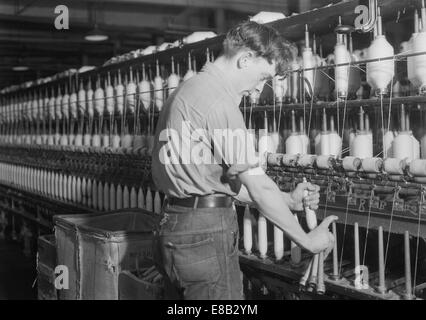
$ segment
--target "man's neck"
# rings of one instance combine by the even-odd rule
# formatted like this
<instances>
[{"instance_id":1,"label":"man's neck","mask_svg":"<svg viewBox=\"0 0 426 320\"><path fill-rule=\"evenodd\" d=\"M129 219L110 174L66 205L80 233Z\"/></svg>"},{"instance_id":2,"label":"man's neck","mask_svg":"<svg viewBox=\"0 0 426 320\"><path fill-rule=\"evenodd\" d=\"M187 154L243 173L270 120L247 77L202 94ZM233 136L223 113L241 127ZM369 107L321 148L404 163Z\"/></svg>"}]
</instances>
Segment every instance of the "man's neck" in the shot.
<instances>
[{"instance_id":1,"label":"man's neck","mask_svg":"<svg viewBox=\"0 0 426 320\"><path fill-rule=\"evenodd\" d=\"M213 63L216 67L220 69L225 76L226 74L226 76L228 80L232 85L238 93L238 94L242 96L244 95L244 91L241 87L241 82L239 78L238 72L235 61L228 59L223 56L219 56Z\"/></svg>"}]
</instances>

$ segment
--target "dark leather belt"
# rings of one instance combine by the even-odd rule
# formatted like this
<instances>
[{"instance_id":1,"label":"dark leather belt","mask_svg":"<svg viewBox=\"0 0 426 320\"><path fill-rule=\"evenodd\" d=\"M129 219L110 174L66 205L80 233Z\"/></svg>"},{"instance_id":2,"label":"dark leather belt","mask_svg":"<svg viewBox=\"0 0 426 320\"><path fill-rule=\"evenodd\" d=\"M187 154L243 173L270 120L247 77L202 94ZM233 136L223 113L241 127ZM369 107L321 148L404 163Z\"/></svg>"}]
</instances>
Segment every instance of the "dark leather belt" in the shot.
<instances>
[{"instance_id":1,"label":"dark leather belt","mask_svg":"<svg viewBox=\"0 0 426 320\"><path fill-rule=\"evenodd\" d=\"M206 196L195 196L187 198L168 198L168 205L173 205L191 208L228 208L232 206L233 202L233 198L229 196L223 195L208 195Z\"/></svg>"}]
</instances>

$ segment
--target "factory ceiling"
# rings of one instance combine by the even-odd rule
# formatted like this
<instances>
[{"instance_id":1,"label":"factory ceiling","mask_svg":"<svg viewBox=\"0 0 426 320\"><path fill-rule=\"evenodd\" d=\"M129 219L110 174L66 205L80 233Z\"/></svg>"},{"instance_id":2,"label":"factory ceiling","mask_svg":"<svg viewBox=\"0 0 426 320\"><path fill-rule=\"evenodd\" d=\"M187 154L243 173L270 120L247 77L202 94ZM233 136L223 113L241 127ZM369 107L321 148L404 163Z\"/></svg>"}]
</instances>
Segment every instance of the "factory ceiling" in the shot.
<instances>
[{"instance_id":1,"label":"factory ceiling","mask_svg":"<svg viewBox=\"0 0 426 320\"><path fill-rule=\"evenodd\" d=\"M231 26L240 21L261 11L277 11L288 15L294 12L301 12L336 1L319 0L305 1L274 0L109 0L0 0L0 88L40 77L45 77L70 68L78 68L83 65L101 65L112 56L124 53L153 44L158 45L165 41L172 42L195 31L208 30L223 33ZM69 29L57 30L55 26L55 19L60 13L55 14L55 8L59 5L66 5L69 13ZM84 36L94 28L95 24L110 37L104 42L93 43L85 40ZM18 65L24 65L30 68L26 71L13 71L12 68Z\"/></svg>"}]
</instances>

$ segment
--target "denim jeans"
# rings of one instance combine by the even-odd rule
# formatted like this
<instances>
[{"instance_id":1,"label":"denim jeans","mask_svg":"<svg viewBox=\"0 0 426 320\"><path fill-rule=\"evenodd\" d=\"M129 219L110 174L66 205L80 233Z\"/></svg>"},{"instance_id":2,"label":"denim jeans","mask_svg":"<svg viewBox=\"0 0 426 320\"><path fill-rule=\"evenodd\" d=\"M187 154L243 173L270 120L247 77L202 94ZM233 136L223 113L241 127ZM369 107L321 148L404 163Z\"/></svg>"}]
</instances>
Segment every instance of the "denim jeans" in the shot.
<instances>
[{"instance_id":1,"label":"denim jeans","mask_svg":"<svg viewBox=\"0 0 426 320\"><path fill-rule=\"evenodd\" d=\"M164 205L163 211L164 215L157 238L160 255L157 260L157 265L159 264L167 276L168 280L180 293L183 298L188 300L207 299L217 300L222 299L243 299L242 274L239 267L238 244L239 237L237 215L233 207L227 208L210 208L196 209L184 207Z\"/></svg>"}]
</instances>

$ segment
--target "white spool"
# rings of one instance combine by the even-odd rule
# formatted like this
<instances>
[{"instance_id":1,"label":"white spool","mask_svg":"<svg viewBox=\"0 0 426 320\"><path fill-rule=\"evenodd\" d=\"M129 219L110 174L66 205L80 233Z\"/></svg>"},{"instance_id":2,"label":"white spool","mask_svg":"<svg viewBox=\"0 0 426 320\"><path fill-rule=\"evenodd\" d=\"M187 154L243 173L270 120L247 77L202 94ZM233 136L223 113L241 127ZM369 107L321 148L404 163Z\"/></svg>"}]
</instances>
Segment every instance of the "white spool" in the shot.
<instances>
[{"instance_id":1,"label":"white spool","mask_svg":"<svg viewBox=\"0 0 426 320\"><path fill-rule=\"evenodd\" d=\"M295 133L293 133L286 139L285 146L286 150L286 154L294 155L296 154L300 154L304 153L303 146L303 145L300 139L299 134Z\"/></svg>"},{"instance_id":2,"label":"white spool","mask_svg":"<svg viewBox=\"0 0 426 320\"><path fill-rule=\"evenodd\" d=\"M146 145L146 140L145 136L141 135L135 135L133 139L133 148L137 150L138 149L144 148Z\"/></svg>"},{"instance_id":3,"label":"white spool","mask_svg":"<svg viewBox=\"0 0 426 320\"><path fill-rule=\"evenodd\" d=\"M415 89L420 87L420 82L415 73L415 56L410 56L408 57L407 58L407 75L409 80ZM411 37L407 44L406 50L405 54L410 54L414 53L414 40L417 36L419 31L419 18L417 10L416 9L414 16L414 32Z\"/></svg>"},{"instance_id":4,"label":"white spool","mask_svg":"<svg viewBox=\"0 0 426 320\"><path fill-rule=\"evenodd\" d=\"M104 183L103 194L103 210L105 211L109 211L110 209L110 187L108 183L106 182Z\"/></svg>"},{"instance_id":5,"label":"white spool","mask_svg":"<svg viewBox=\"0 0 426 320\"><path fill-rule=\"evenodd\" d=\"M320 155L330 155L330 133L328 132L321 132L320 140L320 144L319 149L320 147Z\"/></svg>"},{"instance_id":6,"label":"white spool","mask_svg":"<svg viewBox=\"0 0 426 320\"><path fill-rule=\"evenodd\" d=\"M300 68L300 66L297 60L295 59L294 59L291 64L291 70L293 71L289 80L290 80L291 94L291 100L295 102L298 101L299 85L299 72L297 72Z\"/></svg>"},{"instance_id":7,"label":"white spool","mask_svg":"<svg viewBox=\"0 0 426 320\"><path fill-rule=\"evenodd\" d=\"M55 101L55 116L57 120L61 120L62 118L62 97L61 92L59 87L58 89L58 94Z\"/></svg>"},{"instance_id":8,"label":"white spool","mask_svg":"<svg viewBox=\"0 0 426 320\"><path fill-rule=\"evenodd\" d=\"M114 183L111 183L110 186L109 200L110 200L109 208L113 211L116 210L116 191Z\"/></svg>"},{"instance_id":9,"label":"white spool","mask_svg":"<svg viewBox=\"0 0 426 320\"><path fill-rule=\"evenodd\" d=\"M112 115L114 112L114 88L111 83L109 72L108 75L108 82L105 91L106 100L106 104L105 106L107 111L109 115Z\"/></svg>"},{"instance_id":10,"label":"white spool","mask_svg":"<svg viewBox=\"0 0 426 320\"><path fill-rule=\"evenodd\" d=\"M115 93L116 101L116 109L119 114L123 114L124 107L125 97L124 87L121 81L121 73L119 70L118 75L118 79L114 89Z\"/></svg>"},{"instance_id":11,"label":"white spool","mask_svg":"<svg viewBox=\"0 0 426 320\"><path fill-rule=\"evenodd\" d=\"M100 80L98 79L95 92L94 93L94 107L97 112L98 115L102 115L104 114L105 106L105 93L103 89L100 85Z\"/></svg>"},{"instance_id":12,"label":"white spool","mask_svg":"<svg viewBox=\"0 0 426 320\"><path fill-rule=\"evenodd\" d=\"M73 203L76 203L77 201L77 179L73 174L71 182L71 199Z\"/></svg>"},{"instance_id":13,"label":"white spool","mask_svg":"<svg viewBox=\"0 0 426 320\"><path fill-rule=\"evenodd\" d=\"M76 134L74 140L74 145L77 146L83 146L83 135L81 134Z\"/></svg>"},{"instance_id":14,"label":"white spool","mask_svg":"<svg viewBox=\"0 0 426 320\"><path fill-rule=\"evenodd\" d=\"M361 166L361 159L353 156L350 156L343 158L342 165L345 171L348 172L353 172L358 171Z\"/></svg>"},{"instance_id":15,"label":"white spool","mask_svg":"<svg viewBox=\"0 0 426 320\"><path fill-rule=\"evenodd\" d=\"M282 76L278 76L280 75L273 77L273 87L275 99L278 104L283 102L285 94L284 91L284 83L288 82L287 81L282 79Z\"/></svg>"},{"instance_id":16,"label":"white spool","mask_svg":"<svg viewBox=\"0 0 426 320\"><path fill-rule=\"evenodd\" d=\"M87 206L91 208L93 203L92 186L93 184L92 179L88 179L87 184Z\"/></svg>"},{"instance_id":17,"label":"white spool","mask_svg":"<svg viewBox=\"0 0 426 320\"><path fill-rule=\"evenodd\" d=\"M349 65L345 65L341 66L335 66L335 89L337 97L342 98L346 98L348 93L349 79ZM347 44L341 43L337 43L334 51L335 63L336 65L345 64L349 64L351 61L351 57L346 45Z\"/></svg>"},{"instance_id":18,"label":"white spool","mask_svg":"<svg viewBox=\"0 0 426 320\"><path fill-rule=\"evenodd\" d=\"M137 201L137 207L141 209L145 209L145 200L144 193L142 187L139 187Z\"/></svg>"},{"instance_id":19,"label":"white spool","mask_svg":"<svg viewBox=\"0 0 426 320\"><path fill-rule=\"evenodd\" d=\"M297 265L300 264L302 256L301 255L301 249L297 244L292 241L291 242L291 259L292 263ZM295 218L298 223L299 221L297 215L298 214L294 214L294 218Z\"/></svg>"},{"instance_id":20,"label":"white spool","mask_svg":"<svg viewBox=\"0 0 426 320\"><path fill-rule=\"evenodd\" d=\"M130 207L133 208L137 208L137 195L135 187L133 187L131 188L130 197Z\"/></svg>"},{"instance_id":21,"label":"white spool","mask_svg":"<svg viewBox=\"0 0 426 320\"><path fill-rule=\"evenodd\" d=\"M392 153L394 158L403 159L409 158L408 159L410 162L413 158L413 140L411 137L411 132L407 131L404 131L399 133L397 137L393 140L392 147Z\"/></svg>"},{"instance_id":22,"label":"white spool","mask_svg":"<svg viewBox=\"0 0 426 320\"><path fill-rule=\"evenodd\" d=\"M321 139L322 135L321 132L318 132L314 137L315 154L318 155L322 154L321 153Z\"/></svg>"},{"instance_id":23,"label":"white spool","mask_svg":"<svg viewBox=\"0 0 426 320\"><path fill-rule=\"evenodd\" d=\"M78 115L78 111L77 113L78 107L77 109L78 100L77 93L74 91L73 91L70 96L69 100L70 114L72 118L76 119Z\"/></svg>"},{"instance_id":24,"label":"white spool","mask_svg":"<svg viewBox=\"0 0 426 320\"><path fill-rule=\"evenodd\" d=\"M63 95L61 104L62 108L62 115L67 119L68 119L70 111L70 97L68 93L67 92L67 88L65 91L65 94Z\"/></svg>"},{"instance_id":25,"label":"white spool","mask_svg":"<svg viewBox=\"0 0 426 320\"><path fill-rule=\"evenodd\" d=\"M421 157L422 159L426 159L426 135L424 135L421 140Z\"/></svg>"},{"instance_id":26,"label":"white spool","mask_svg":"<svg viewBox=\"0 0 426 320\"><path fill-rule=\"evenodd\" d=\"M118 184L116 188L116 209L119 210L123 208L123 191L121 185L122 184Z\"/></svg>"},{"instance_id":27,"label":"white spool","mask_svg":"<svg viewBox=\"0 0 426 320\"><path fill-rule=\"evenodd\" d=\"M380 158L364 158L362 161L361 166L362 170L366 172L373 173L379 173L383 167L383 160Z\"/></svg>"},{"instance_id":28,"label":"white spool","mask_svg":"<svg viewBox=\"0 0 426 320\"><path fill-rule=\"evenodd\" d=\"M105 134L103 135L102 136L102 147L107 148L110 146L110 138L109 134Z\"/></svg>"},{"instance_id":29,"label":"white spool","mask_svg":"<svg viewBox=\"0 0 426 320\"><path fill-rule=\"evenodd\" d=\"M411 134L411 137L413 145L412 159L419 159L420 157L420 144L418 140Z\"/></svg>"},{"instance_id":30,"label":"white spool","mask_svg":"<svg viewBox=\"0 0 426 320\"><path fill-rule=\"evenodd\" d=\"M86 147L90 147L92 143L92 136L89 134L85 134L83 137L83 145Z\"/></svg>"},{"instance_id":31,"label":"white spool","mask_svg":"<svg viewBox=\"0 0 426 320\"><path fill-rule=\"evenodd\" d=\"M117 149L120 148L121 144L121 138L118 134L112 136L112 147L113 149Z\"/></svg>"},{"instance_id":32,"label":"white spool","mask_svg":"<svg viewBox=\"0 0 426 320\"><path fill-rule=\"evenodd\" d=\"M91 207L94 209L96 209L98 205L98 192L97 188L98 184L96 180L97 179L93 179L92 184L92 188L91 192L92 196L92 200Z\"/></svg>"},{"instance_id":33,"label":"white spool","mask_svg":"<svg viewBox=\"0 0 426 320\"><path fill-rule=\"evenodd\" d=\"M306 93L310 93L313 91L314 79L314 72L313 68L315 67L315 60L313 56L313 53L311 48L304 48L302 55L303 67L304 71L303 73L306 83L304 84ZM310 70L305 70L307 69L312 69Z\"/></svg>"},{"instance_id":34,"label":"white spool","mask_svg":"<svg viewBox=\"0 0 426 320\"><path fill-rule=\"evenodd\" d=\"M101 147L101 138L99 134L93 134L92 137L91 142L92 140L92 146L95 147Z\"/></svg>"},{"instance_id":35,"label":"white spool","mask_svg":"<svg viewBox=\"0 0 426 320\"><path fill-rule=\"evenodd\" d=\"M124 185L123 190L123 208L130 208L130 197L129 190L127 186L128 185Z\"/></svg>"},{"instance_id":36,"label":"white spool","mask_svg":"<svg viewBox=\"0 0 426 320\"><path fill-rule=\"evenodd\" d=\"M419 84L420 90L422 94L426 93L426 57L425 53L420 55L414 56L414 76L416 80L415 83ZM426 30L418 34L413 40L413 52L417 53L420 52L426 52Z\"/></svg>"},{"instance_id":37,"label":"white spool","mask_svg":"<svg viewBox=\"0 0 426 320\"><path fill-rule=\"evenodd\" d=\"M84 114L86 110L87 101L85 100L87 99L86 92L83 87L82 83L80 83L80 87L78 93L78 107L81 113L82 112Z\"/></svg>"},{"instance_id":38,"label":"white spool","mask_svg":"<svg viewBox=\"0 0 426 320\"><path fill-rule=\"evenodd\" d=\"M73 177L70 175L68 175L67 178L67 187L66 185L67 191L67 201L73 201Z\"/></svg>"},{"instance_id":39,"label":"white spool","mask_svg":"<svg viewBox=\"0 0 426 320\"><path fill-rule=\"evenodd\" d=\"M387 59L389 60L375 61L367 63L367 81L372 88L379 90L380 93L387 93L387 87L392 80L394 76L395 68L395 63L393 59ZM385 58L394 56L394 49L392 45L387 41L385 35L378 35L373 41L371 45L368 49L368 58L369 60Z\"/></svg>"},{"instance_id":40,"label":"white spool","mask_svg":"<svg viewBox=\"0 0 426 320\"><path fill-rule=\"evenodd\" d=\"M258 246L259 250L260 258L265 259L267 256L267 221L265 217L260 213L259 212L258 225Z\"/></svg>"},{"instance_id":41,"label":"white spool","mask_svg":"<svg viewBox=\"0 0 426 320\"><path fill-rule=\"evenodd\" d=\"M82 204L82 181L80 177L77 177L76 180L76 186L75 190L76 194L76 201L78 204Z\"/></svg>"},{"instance_id":42,"label":"white spool","mask_svg":"<svg viewBox=\"0 0 426 320\"><path fill-rule=\"evenodd\" d=\"M283 258L284 254L284 235L282 230L276 226L274 224L274 254L277 262Z\"/></svg>"},{"instance_id":43,"label":"white spool","mask_svg":"<svg viewBox=\"0 0 426 320\"><path fill-rule=\"evenodd\" d=\"M124 148L132 148L133 146L133 136L129 134L126 134L121 137L121 146Z\"/></svg>"},{"instance_id":44,"label":"white spool","mask_svg":"<svg viewBox=\"0 0 426 320\"><path fill-rule=\"evenodd\" d=\"M154 213L159 214L161 214L161 209L162 205L161 204L161 200L160 195L158 191L155 192L154 203Z\"/></svg>"},{"instance_id":45,"label":"white spool","mask_svg":"<svg viewBox=\"0 0 426 320\"><path fill-rule=\"evenodd\" d=\"M153 212L154 210L153 206L153 202L152 193L150 187L148 187L147 192L145 199L146 210Z\"/></svg>"},{"instance_id":46,"label":"white spool","mask_svg":"<svg viewBox=\"0 0 426 320\"><path fill-rule=\"evenodd\" d=\"M371 133L363 131L362 132L358 132L352 144L352 151L353 149L352 155L361 159L368 158L372 158L373 156L373 146Z\"/></svg>"},{"instance_id":47,"label":"white spool","mask_svg":"<svg viewBox=\"0 0 426 320\"><path fill-rule=\"evenodd\" d=\"M130 78L126 85L126 101L127 109L132 113L134 113L136 104L136 94L137 88L136 84L133 80L133 72L131 67L130 69Z\"/></svg>"},{"instance_id":48,"label":"white spool","mask_svg":"<svg viewBox=\"0 0 426 320\"><path fill-rule=\"evenodd\" d=\"M149 108L152 98L151 96L152 92L151 84L146 78L145 70L145 66L143 64L142 76L142 80L139 82L138 87L139 98L143 105L144 110L147 111Z\"/></svg>"},{"instance_id":49,"label":"white spool","mask_svg":"<svg viewBox=\"0 0 426 320\"><path fill-rule=\"evenodd\" d=\"M394 175L400 175L404 174L404 171L403 171L406 166L406 165L405 161L400 159L394 158L386 158L383 163L384 171L389 174Z\"/></svg>"},{"instance_id":50,"label":"white spool","mask_svg":"<svg viewBox=\"0 0 426 320\"><path fill-rule=\"evenodd\" d=\"M64 175L62 174L60 174L58 184L59 182L59 196L60 200L64 200L65 196L64 198Z\"/></svg>"},{"instance_id":51,"label":"white spool","mask_svg":"<svg viewBox=\"0 0 426 320\"><path fill-rule=\"evenodd\" d=\"M87 180L85 177L83 177L81 185L82 204L84 206L88 205L87 204L88 197Z\"/></svg>"},{"instance_id":52,"label":"white spool","mask_svg":"<svg viewBox=\"0 0 426 320\"><path fill-rule=\"evenodd\" d=\"M395 138L393 131L390 130L386 132L383 138L383 144L385 152L384 156L385 158L387 157L392 158L393 156L392 146L394 138Z\"/></svg>"},{"instance_id":53,"label":"white spool","mask_svg":"<svg viewBox=\"0 0 426 320\"><path fill-rule=\"evenodd\" d=\"M414 159L409 165L409 170L410 174L416 177L426 177L426 160L422 159Z\"/></svg>"},{"instance_id":54,"label":"white spool","mask_svg":"<svg viewBox=\"0 0 426 320\"><path fill-rule=\"evenodd\" d=\"M245 254L250 255L252 251L253 242L252 227L253 229L252 222L252 217L250 211L250 209L248 205L245 206L243 221L243 239Z\"/></svg>"},{"instance_id":55,"label":"white spool","mask_svg":"<svg viewBox=\"0 0 426 320\"><path fill-rule=\"evenodd\" d=\"M184 76L183 81L186 81L193 77L195 74L193 70L192 69L191 56L189 52L188 54L188 69L185 75Z\"/></svg>"},{"instance_id":56,"label":"white spool","mask_svg":"<svg viewBox=\"0 0 426 320\"><path fill-rule=\"evenodd\" d=\"M101 181L99 181L97 187L97 204L96 206L97 210L101 211L103 210L104 202L103 198L104 192L104 186Z\"/></svg>"},{"instance_id":57,"label":"white spool","mask_svg":"<svg viewBox=\"0 0 426 320\"><path fill-rule=\"evenodd\" d=\"M168 96L170 96L173 92L179 85L180 80L178 75L175 72L175 68L174 59L172 56L171 61L171 73L167 80L168 92Z\"/></svg>"},{"instance_id":58,"label":"white spool","mask_svg":"<svg viewBox=\"0 0 426 320\"><path fill-rule=\"evenodd\" d=\"M93 118L94 114L94 105L95 103L94 98L95 100L94 92L91 86L91 82L89 78L88 90L87 88L86 93L86 101L87 105L86 109L87 113L90 118Z\"/></svg>"}]
</instances>

